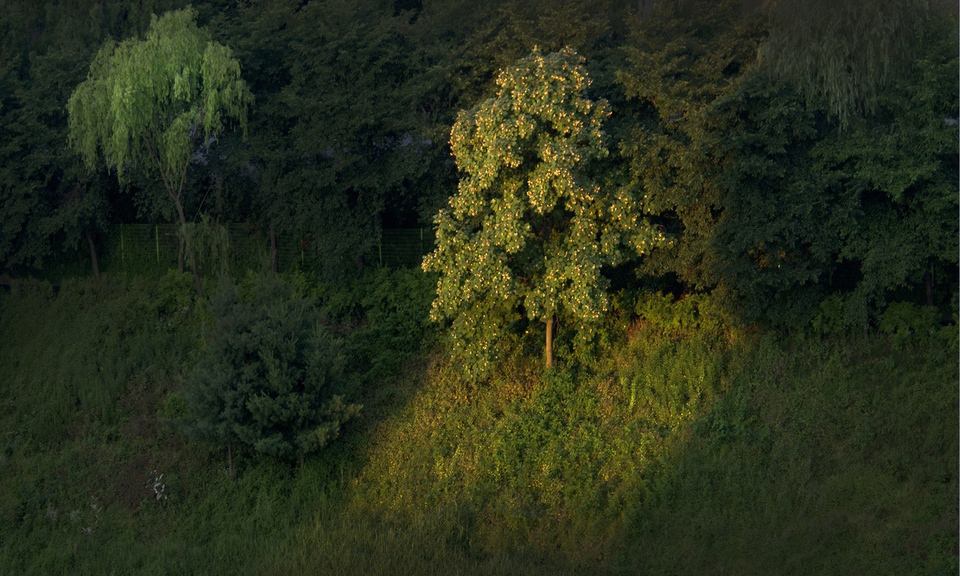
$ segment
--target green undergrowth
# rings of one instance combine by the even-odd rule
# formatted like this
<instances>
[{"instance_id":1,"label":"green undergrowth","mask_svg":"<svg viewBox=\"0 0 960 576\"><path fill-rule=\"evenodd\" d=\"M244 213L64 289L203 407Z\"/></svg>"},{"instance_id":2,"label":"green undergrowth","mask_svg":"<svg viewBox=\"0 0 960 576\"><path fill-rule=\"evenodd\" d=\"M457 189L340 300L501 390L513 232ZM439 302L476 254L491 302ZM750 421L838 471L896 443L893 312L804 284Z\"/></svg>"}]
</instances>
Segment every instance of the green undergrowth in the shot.
<instances>
[{"instance_id":1,"label":"green undergrowth","mask_svg":"<svg viewBox=\"0 0 960 576\"><path fill-rule=\"evenodd\" d=\"M440 354L421 315L423 281L414 273L377 273L345 293L315 289L330 326L344 335L364 410L337 441L299 467L243 455L232 478L220 449L183 440L172 417L185 374L203 340L203 309L173 275L160 284L113 283L64 285L57 296L36 286L0 298L0 414L0 574L947 574L957 572L957 348L955 327L882 335L784 337L730 328L706 315L707 301L657 299L597 356L588 368L542 371L540 359L519 354L504 361L488 383L465 384L459 367Z\"/></svg>"}]
</instances>

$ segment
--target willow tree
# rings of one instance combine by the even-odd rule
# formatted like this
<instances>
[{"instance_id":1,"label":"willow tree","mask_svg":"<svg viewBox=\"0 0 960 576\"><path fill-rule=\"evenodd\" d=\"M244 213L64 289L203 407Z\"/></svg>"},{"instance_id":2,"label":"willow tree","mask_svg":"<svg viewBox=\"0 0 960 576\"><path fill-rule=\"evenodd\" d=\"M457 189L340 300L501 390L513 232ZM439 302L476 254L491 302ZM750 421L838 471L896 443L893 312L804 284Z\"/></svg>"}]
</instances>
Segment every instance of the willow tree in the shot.
<instances>
[{"instance_id":1,"label":"willow tree","mask_svg":"<svg viewBox=\"0 0 960 576\"><path fill-rule=\"evenodd\" d=\"M232 120L245 129L252 96L241 75L240 66L229 48L211 40L210 35L196 24L196 13L191 7L153 17L144 39L129 39L119 43L108 41L94 58L87 77L74 91L68 102L70 144L92 171L101 160L123 183L134 169L158 177L175 209L180 226L183 246L195 277L199 281L196 259L187 229L188 222L184 207L184 194L190 160L200 142L208 143L225 129L225 123Z\"/></svg>"},{"instance_id":2,"label":"willow tree","mask_svg":"<svg viewBox=\"0 0 960 576\"><path fill-rule=\"evenodd\" d=\"M601 267L648 250L663 238L658 230L638 216L637 203L629 188L601 187L592 175L595 163L608 155L602 125L610 113L606 100L593 101L586 95L590 80L582 58L569 48L543 56L536 48L532 54L498 73L496 95L459 114L451 132L450 143L461 176L456 194L436 216L437 248L424 259L423 269L440 273L431 318L437 321L450 320L455 352L465 358L464 368L476 375L484 372L494 354L496 342L521 314L545 325L545 364L550 368L555 320L562 317L565 325L586 329L601 318L609 303Z\"/></svg>"},{"instance_id":3,"label":"willow tree","mask_svg":"<svg viewBox=\"0 0 960 576\"><path fill-rule=\"evenodd\" d=\"M946 3L938 0L775 0L770 5L770 37L763 49L764 59L776 76L792 81L812 101L822 102L832 116L845 126L852 117L874 112L879 99L897 77L909 71L920 44L918 40L926 23L939 15Z\"/></svg>"}]
</instances>

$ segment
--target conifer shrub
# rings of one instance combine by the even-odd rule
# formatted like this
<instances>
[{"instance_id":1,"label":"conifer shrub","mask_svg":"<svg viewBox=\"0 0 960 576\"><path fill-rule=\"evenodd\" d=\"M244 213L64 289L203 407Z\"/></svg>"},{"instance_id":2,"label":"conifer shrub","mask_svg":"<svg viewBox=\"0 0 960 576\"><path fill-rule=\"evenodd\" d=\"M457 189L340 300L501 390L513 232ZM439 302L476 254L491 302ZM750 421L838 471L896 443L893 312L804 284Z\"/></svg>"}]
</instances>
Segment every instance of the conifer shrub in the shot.
<instances>
[{"instance_id":1,"label":"conifer shrub","mask_svg":"<svg viewBox=\"0 0 960 576\"><path fill-rule=\"evenodd\" d=\"M338 436L342 425L358 413L360 406L346 401L343 396L345 380L340 346L333 336L320 322L316 305L302 290L272 275L249 276L240 286L225 280L211 298L209 328L203 353L192 375L187 394L188 428L194 435L228 447L236 446L285 460L299 459L322 448Z\"/></svg>"}]
</instances>

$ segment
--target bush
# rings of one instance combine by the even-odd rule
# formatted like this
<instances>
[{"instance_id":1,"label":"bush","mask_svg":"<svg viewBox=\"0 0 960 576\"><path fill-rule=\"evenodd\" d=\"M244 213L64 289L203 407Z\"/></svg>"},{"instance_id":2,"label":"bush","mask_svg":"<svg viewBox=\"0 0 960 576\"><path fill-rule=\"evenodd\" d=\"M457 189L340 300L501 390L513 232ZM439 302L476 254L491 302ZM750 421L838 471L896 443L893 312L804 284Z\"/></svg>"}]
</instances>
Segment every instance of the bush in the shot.
<instances>
[{"instance_id":1,"label":"bush","mask_svg":"<svg viewBox=\"0 0 960 576\"><path fill-rule=\"evenodd\" d=\"M920 340L937 332L938 325L936 308L929 306L920 306L907 302L891 303L880 318L879 327L880 331L890 336L896 344L901 345L919 338Z\"/></svg>"},{"instance_id":2,"label":"bush","mask_svg":"<svg viewBox=\"0 0 960 576\"><path fill-rule=\"evenodd\" d=\"M635 307L635 312L642 322L665 334L676 336L695 334L715 334L730 326L732 321L725 312L717 298L708 295L694 294L688 295L676 300L671 295L658 292L643 292L638 295Z\"/></svg>"},{"instance_id":3,"label":"bush","mask_svg":"<svg viewBox=\"0 0 960 576\"><path fill-rule=\"evenodd\" d=\"M394 378L403 371L403 365L434 345L436 333L428 318L429 309L434 295L435 277L414 269L392 269L381 268L368 272L348 283L318 285L315 289L323 321L337 327L344 337L344 348L348 371L363 387L378 386Z\"/></svg>"},{"instance_id":4,"label":"bush","mask_svg":"<svg viewBox=\"0 0 960 576\"><path fill-rule=\"evenodd\" d=\"M225 280L211 300L212 326L204 353L193 374L187 396L190 430L196 435L228 446L237 445L282 459L300 458L323 447L338 436L341 426L358 413L360 406L346 402L341 394L343 382L342 360L338 344L319 322L319 316L313 301L284 281L270 275L251 276L239 286Z\"/></svg>"}]
</instances>

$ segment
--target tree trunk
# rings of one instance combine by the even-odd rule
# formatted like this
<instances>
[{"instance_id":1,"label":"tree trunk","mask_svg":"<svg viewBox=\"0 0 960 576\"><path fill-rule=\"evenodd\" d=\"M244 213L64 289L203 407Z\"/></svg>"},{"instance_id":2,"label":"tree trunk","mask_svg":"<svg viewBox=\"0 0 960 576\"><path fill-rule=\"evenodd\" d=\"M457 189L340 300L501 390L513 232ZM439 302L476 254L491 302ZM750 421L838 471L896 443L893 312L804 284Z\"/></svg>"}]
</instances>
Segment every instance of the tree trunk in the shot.
<instances>
[{"instance_id":1,"label":"tree trunk","mask_svg":"<svg viewBox=\"0 0 960 576\"><path fill-rule=\"evenodd\" d=\"M181 272L184 270L184 253L190 264L191 270L193 277L196 290L199 293L201 289L201 279L192 245L187 228L187 223L182 204L178 196L173 198L180 223L182 250L178 259L178 265Z\"/></svg>"},{"instance_id":2,"label":"tree trunk","mask_svg":"<svg viewBox=\"0 0 960 576\"><path fill-rule=\"evenodd\" d=\"M641 18L645 18L649 16L652 11L653 7L653 0L637 0L637 8L638 14Z\"/></svg>"},{"instance_id":3,"label":"tree trunk","mask_svg":"<svg viewBox=\"0 0 960 576\"><path fill-rule=\"evenodd\" d=\"M94 278L98 281L100 280L100 270L96 246L89 231L88 230L85 234L90 253L92 270Z\"/></svg>"},{"instance_id":4,"label":"tree trunk","mask_svg":"<svg viewBox=\"0 0 960 576\"><path fill-rule=\"evenodd\" d=\"M279 268L278 263L278 253L276 232L273 224L271 223L269 228L270 248L270 264L272 273L277 273Z\"/></svg>"},{"instance_id":5,"label":"tree trunk","mask_svg":"<svg viewBox=\"0 0 960 576\"><path fill-rule=\"evenodd\" d=\"M178 239L178 272L183 273L185 270L184 245L184 241L181 235Z\"/></svg>"},{"instance_id":6,"label":"tree trunk","mask_svg":"<svg viewBox=\"0 0 960 576\"><path fill-rule=\"evenodd\" d=\"M553 360L552 348L553 340L553 326L554 320L553 315L550 315L546 322L546 331L545 354L545 367L548 369L552 368Z\"/></svg>"}]
</instances>

